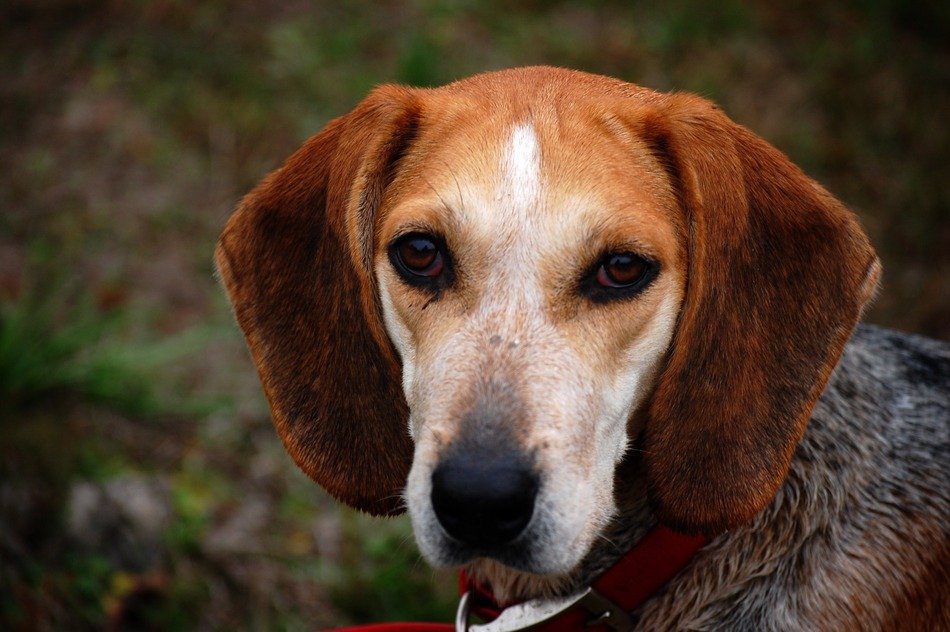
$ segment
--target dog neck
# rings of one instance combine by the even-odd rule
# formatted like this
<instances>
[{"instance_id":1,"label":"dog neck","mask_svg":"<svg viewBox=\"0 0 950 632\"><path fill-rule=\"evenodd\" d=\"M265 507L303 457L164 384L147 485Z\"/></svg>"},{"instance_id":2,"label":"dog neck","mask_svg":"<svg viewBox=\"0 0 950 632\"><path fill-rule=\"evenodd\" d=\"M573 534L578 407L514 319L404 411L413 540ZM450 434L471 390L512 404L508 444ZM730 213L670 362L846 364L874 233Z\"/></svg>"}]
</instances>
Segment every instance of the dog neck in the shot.
<instances>
[{"instance_id":1,"label":"dog neck","mask_svg":"<svg viewBox=\"0 0 950 632\"><path fill-rule=\"evenodd\" d=\"M499 604L507 604L538 598L549 598L570 595L589 585L627 553L658 523L649 506L646 491L646 481L638 460L627 458L618 467L615 482L615 493L617 512L608 526L597 538L590 551L572 571L563 575L541 575L519 571L488 558L479 558L465 567L466 574L473 582L486 588Z\"/></svg>"}]
</instances>

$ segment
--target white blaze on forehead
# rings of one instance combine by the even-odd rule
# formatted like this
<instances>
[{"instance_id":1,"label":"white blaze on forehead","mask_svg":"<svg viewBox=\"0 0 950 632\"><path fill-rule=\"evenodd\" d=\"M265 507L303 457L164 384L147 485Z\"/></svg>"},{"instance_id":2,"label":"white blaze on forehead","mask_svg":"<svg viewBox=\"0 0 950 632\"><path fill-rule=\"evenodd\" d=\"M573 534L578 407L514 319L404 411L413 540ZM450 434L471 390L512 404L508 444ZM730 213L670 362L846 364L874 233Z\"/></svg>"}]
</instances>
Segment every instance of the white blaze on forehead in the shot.
<instances>
[{"instance_id":1,"label":"white blaze on forehead","mask_svg":"<svg viewBox=\"0 0 950 632\"><path fill-rule=\"evenodd\" d=\"M503 159L500 196L511 204L511 211L526 213L538 202L541 176L540 149L534 126L526 122L513 127Z\"/></svg>"},{"instance_id":2,"label":"white blaze on forehead","mask_svg":"<svg viewBox=\"0 0 950 632\"><path fill-rule=\"evenodd\" d=\"M526 122L513 126L504 142L492 196L481 205L483 212L475 221L474 228L484 241L493 245L489 258L492 263L492 274L485 281L485 288L498 298L495 308L506 304L505 296L516 296L532 305L540 304L542 294L535 268L541 230L539 206L543 204L541 150L534 124Z\"/></svg>"}]
</instances>

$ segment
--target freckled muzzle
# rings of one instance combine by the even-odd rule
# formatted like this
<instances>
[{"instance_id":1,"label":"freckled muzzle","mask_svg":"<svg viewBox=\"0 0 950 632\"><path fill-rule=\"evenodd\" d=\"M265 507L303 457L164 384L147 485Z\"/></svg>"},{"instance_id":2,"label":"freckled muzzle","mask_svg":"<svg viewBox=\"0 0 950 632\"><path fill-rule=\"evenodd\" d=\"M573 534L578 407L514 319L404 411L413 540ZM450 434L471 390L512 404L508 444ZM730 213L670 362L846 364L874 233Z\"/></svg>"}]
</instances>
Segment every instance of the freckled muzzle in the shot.
<instances>
[{"instance_id":1,"label":"freckled muzzle","mask_svg":"<svg viewBox=\"0 0 950 632\"><path fill-rule=\"evenodd\" d=\"M486 448L453 451L444 458L433 472L431 498L433 510L444 531L457 542L481 554L485 554L515 540L525 529L533 517L538 487L538 477L528 461L519 453L508 450L499 451Z\"/></svg>"}]
</instances>

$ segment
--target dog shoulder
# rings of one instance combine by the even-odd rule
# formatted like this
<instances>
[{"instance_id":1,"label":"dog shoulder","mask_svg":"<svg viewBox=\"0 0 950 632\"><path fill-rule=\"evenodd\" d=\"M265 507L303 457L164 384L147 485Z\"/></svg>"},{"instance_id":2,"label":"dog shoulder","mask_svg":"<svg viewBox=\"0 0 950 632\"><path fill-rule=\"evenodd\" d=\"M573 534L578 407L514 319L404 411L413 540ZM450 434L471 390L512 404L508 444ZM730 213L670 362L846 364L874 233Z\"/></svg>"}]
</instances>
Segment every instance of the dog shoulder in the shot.
<instances>
[{"instance_id":1,"label":"dog shoulder","mask_svg":"<svg viewBox=\"0 0 950 632\"><path fill-rule=\"evenodd\" d=\"M646 606L641 623L651 630L652 620L674 629L814 629L921 630L950 629L950 538L948 523L950 505L950 344L862 324L856 329L813 412L810 423L792 461L789 476L771 504L750 523L719 536L666 593Z\"/></svg>"}]
</instances>

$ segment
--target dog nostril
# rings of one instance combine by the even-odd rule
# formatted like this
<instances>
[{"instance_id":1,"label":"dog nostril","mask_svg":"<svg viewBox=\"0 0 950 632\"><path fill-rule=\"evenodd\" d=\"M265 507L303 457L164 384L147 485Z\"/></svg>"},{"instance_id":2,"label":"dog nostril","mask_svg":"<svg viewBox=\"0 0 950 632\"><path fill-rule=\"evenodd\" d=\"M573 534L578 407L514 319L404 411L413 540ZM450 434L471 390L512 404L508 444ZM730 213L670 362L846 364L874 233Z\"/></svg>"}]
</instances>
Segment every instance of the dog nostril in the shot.
<instances>
[{"instance_id":1,"label":"dog nostril","mask_svg":"<svg viewBox=\"0 0 950 632\"><path fill-rule=\"evenodd\" d=\"M463 543L474 546L497 546L511 541L523 531L532 517L538 487L536 475L516 456L465 454L446 458L433 473L431 499L437 518L449 535Z\"/></svg>"}]
</instances>

